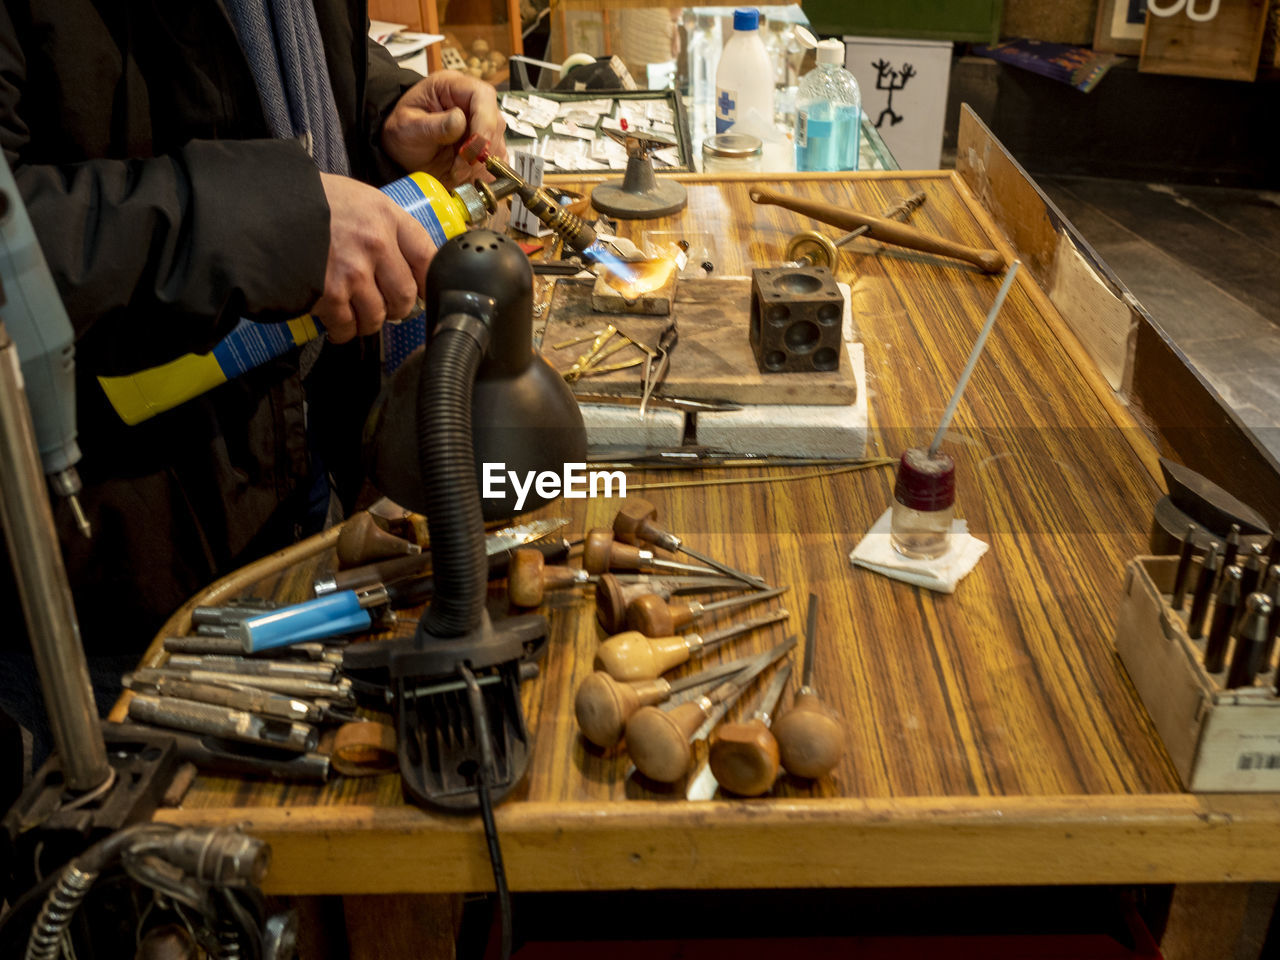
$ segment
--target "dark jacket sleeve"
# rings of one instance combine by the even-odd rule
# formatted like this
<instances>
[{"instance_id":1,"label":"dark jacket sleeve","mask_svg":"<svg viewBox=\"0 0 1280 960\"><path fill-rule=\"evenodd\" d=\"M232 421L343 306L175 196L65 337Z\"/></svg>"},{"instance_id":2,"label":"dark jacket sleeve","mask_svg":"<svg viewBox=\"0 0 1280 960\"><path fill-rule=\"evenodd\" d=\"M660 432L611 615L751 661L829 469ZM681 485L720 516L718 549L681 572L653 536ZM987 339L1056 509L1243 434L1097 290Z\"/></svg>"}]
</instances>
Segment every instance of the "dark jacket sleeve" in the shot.
<instances>
[{"instance_id":1,"label":"dark jacket sleeve","mask_svg":"<svg viewBox=\"0 0 1280 960\"><path fill-rule=\"evenodd\" d=\"M169 155L139 159L97 159L65 164L24 162L31 143L22 113L25 61L5 12L0 11L0 140L79 338L91 338L97 373L123 373L164 362L186 352L209 350L244 314L275 321L305 312L322 291L328 244L328 208L316 168L299 142L278 140L194 141Z\"/></svg>"},{"instance_id":2,"label":"dark jacket sleeve","mask_svg":"<svg viewBox=\"0 0 1280 960\"><path fill-rule=\"evenodd\" d=\"M423 78L420 74L399 66L384 47L369 37L367 43L368 64L363 115L367 124L366 135L371 155L374 159L382 184L408 173L384 153L381 144L382 126L402 95Z\"/></svg>"}]
</instances>

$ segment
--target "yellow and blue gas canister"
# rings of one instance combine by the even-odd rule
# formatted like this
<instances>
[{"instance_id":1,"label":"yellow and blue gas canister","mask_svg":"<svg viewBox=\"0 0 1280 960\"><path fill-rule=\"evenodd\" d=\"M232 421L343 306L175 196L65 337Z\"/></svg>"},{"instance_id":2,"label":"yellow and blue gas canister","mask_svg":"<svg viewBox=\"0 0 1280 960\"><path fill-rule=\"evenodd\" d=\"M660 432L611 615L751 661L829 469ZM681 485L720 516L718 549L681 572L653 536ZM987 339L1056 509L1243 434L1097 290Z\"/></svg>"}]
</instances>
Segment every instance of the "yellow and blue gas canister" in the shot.
<instances>
[{"instance_id":1,"label":"yellow and blue gas canister","mask_svg":"<svg viewBox=\"0 0 1280 960\"><path fill-rule=\"evenodd\" d=\"M323 333L318 323L308 314L280 323L259 323L245 319L207 354L187 354L165 364L125 376L97 378L111 404L123 420L130 426L173 408L315 338ZM421 223L438 247L489 213L478 190L467 184L451 192L429 174L416 172L384 186L380 189ZM394 369L425 337L425 318L420 314L404 323L384 328L384 354L386 367Z\"/></svg>"}]
</instances>

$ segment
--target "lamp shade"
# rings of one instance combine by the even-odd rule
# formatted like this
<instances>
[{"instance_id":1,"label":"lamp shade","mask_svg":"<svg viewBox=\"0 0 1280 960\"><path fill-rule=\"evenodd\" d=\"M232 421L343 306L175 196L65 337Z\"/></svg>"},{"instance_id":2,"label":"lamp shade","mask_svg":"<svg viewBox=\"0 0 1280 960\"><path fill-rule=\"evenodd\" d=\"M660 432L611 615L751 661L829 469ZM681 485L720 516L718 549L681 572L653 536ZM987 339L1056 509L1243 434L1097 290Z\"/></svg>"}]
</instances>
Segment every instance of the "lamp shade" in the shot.
<instances>
[{"instance_id":1,"label":"lamp shade","mask_svg":"<svg viewBox=\"0 0 1280 960\"><path fill-rule=\"evenodd\" d=\"M540 496L537 483L527 483L543 471L561 475L565 463L580 463L586 460L586 435L581 413L568 385L532 344L532 271L527 257L512 240L487 230L473 230L449 242L437 253L428 271L425 302L429 343L442 322L449 322L441 301L461 293L492 299L488 344L472 385L471 424L475 470L480 481L482 510L486 521L503 519L544 506L560 495ZM378 489L403 507L426 514L428 493L419 464L419 382L423 374L425 350L418 350L399 367L379 396L365 428L365 450L370 476ZM485 484L486 471L491 478L500 477L502 482ZM517 494L517 484L527 491L522 501ZM425 421L422 430L432 430L433 424Z\"/></svg>"}]
</instances>

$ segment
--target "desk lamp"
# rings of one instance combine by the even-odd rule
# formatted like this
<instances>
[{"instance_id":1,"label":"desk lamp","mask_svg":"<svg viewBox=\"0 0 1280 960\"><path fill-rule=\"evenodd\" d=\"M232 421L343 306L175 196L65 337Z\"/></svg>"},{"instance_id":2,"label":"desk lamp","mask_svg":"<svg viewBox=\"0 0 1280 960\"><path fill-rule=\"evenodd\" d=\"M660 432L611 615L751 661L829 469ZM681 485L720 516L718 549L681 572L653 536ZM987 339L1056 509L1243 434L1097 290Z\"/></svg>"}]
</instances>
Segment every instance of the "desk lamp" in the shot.
<instances>
[{"instance_id":1,"label":"desk lamp","mask_svg":"<svg viewBox=\"0 0 1280 960\"><path fill-rule=\"evenodd\" d=\"M521 709L519 664L547 638L547 622L541 615L523 615L492 622L485 607L489 577L484 545L485 522L507 518L551 502L533 487L519 511L512 494L482 499L480 477L484 463L497 464L521 477L561 470L566 462L585 462L586 438L581 413L566 383L532 346L532 269L516 242L487 230L472 230L444 244L431 263L426 284L427 345L398 368L374 407L366 431L366 452L374 485L399 504L428 516L436 591L412 638L355 645L345 655L347 671L386 670L396 704L400 764L405 793L415 803L451 810L483 809L518 784L528 763L529 737ZM421 695L419 688L461 678L466 689Z\"/></svg>"}]
</instances>

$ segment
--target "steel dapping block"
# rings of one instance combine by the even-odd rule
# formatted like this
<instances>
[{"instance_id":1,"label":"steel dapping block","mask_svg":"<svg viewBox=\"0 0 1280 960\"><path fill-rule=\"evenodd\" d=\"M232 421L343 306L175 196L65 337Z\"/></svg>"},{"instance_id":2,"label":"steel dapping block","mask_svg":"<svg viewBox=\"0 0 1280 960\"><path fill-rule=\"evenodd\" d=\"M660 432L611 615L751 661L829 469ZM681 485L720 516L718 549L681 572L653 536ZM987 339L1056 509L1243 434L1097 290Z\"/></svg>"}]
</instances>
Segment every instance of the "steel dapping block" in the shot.
<instances>
[{"instance_id":1,"label":"steel dapping block","mask_svg":"<svg viewBox=\"0 0 1280 960\"><path fill-rule=\"evenodd\" d=\"M843 297L830 270L820 266L785 266L776 268L757 268L752 271L752 294L750 324L750 342L760 371L764 373L785 372L835 371L839 368L842 342Z\"/></svg>"}]
</instances>

